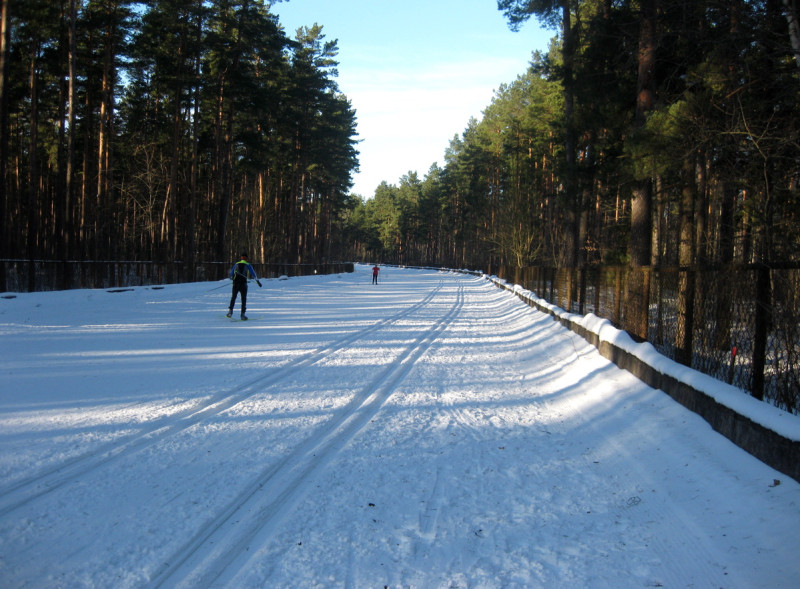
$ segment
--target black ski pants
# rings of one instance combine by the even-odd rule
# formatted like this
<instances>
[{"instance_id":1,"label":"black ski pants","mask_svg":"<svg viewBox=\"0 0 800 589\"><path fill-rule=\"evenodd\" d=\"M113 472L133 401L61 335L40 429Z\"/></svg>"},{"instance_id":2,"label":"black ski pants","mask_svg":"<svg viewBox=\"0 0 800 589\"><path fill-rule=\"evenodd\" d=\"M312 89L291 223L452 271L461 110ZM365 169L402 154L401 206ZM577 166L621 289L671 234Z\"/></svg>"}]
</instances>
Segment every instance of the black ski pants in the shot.
<instances>
[{"instance_id":1,"label":"black ski pants","mask_svg":"<svg viewBox=\"0 0 800 589\"><path fill-rule=\"evenodd\" d=\"M234 281L232 291L232 295L229 306L229 309L232 313L236 301L237 295L241 293L241 314L244 315L246 311L246 302L248 286L247 287L247 282L240 284Z\"/></svg>"}]
</instances>

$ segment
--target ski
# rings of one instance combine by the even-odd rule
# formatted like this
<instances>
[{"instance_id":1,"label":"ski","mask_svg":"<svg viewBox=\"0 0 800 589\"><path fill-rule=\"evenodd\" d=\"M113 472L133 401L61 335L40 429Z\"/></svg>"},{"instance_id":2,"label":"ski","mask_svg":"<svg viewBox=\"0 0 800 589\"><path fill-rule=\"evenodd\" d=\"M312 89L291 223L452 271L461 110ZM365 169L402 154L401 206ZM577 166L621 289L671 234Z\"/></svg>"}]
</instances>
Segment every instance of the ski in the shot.
<instances>
[{"instance_id":1,"label":"ski","mask_svg":"<svg viewBox=\"0 0 800 589\"><path fill-rule=\"evenodd\" d=\"M227 315L224 316L228 321L233 322L237 322L250 321L257 320L261 318L261 316L253 316L247 315L247 319L243 319L239 316L238 315L234 315L230 317L227 317Z\"/></svg>"}]
</instances>

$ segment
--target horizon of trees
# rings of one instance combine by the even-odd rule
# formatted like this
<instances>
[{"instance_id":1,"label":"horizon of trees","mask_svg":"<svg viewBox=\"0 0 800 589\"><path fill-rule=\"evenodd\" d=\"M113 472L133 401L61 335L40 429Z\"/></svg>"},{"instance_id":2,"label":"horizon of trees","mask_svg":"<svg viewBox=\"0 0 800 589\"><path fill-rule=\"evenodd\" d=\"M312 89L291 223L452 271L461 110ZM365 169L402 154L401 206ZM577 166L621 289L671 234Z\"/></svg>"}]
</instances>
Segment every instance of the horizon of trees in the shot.
<instances>
[{"instance_id":1,"label":"horizon of trees","mask_svg":"<svg viewBox=\"0 0 800 589\"><path fill-rule=\"evenodd\" d=\"M357 260L478 268L536 265L575 267L598 263L643 266L797 262L800 159L800 37L795 0L498 0L512 30L534 17L558 31L547 54L534 54L529 70L498 89L480 120L473 118L423 177L411 171L396 184L383 183L369 200L349 193L352 173L358 168L355 111L335 83L338 47L315 25L288 39L265 0L27 0L0 0L0 187L0 258L83 260L224 261L245 246L263 261L290 263Z\"/></svg>"},{"instance_id":2,"label":"horizon of trees","mask_svg":"<svg viewBox=\"0 0 800 589\"><path fill-rule=\"evenodd\" d=\"M577 267L596 263L641 266L690 266L738 262L774 264L800 261L800 35L796 0L497 0L512 29L534 16L558 31L547 54L535 54L528 71L498 89L480 120L472 119L461 136L454 137L445 153L443 168L434 164L423 178L411 171L395 185L384 182L370 200L353 199L340 221L349 258L394 263L478 268L533 265Z\"/></svg>"},{"instance_id":3,"label":"horizon of trees","mask_svg":"<svg viewBox=\"0 0 800 589\"><path fill-rule=\"evenodd\" d=\"M0 258L67 260L181 260L192 266L199 261L224 261L245 247L263 260L286 263L318 262L331 257L333 220L347 201L352 172L358 169L355 110L336 85L338 42L325 40L321 26L302 27L290 40L264 0L2 0L0 51Z\"/></svg>"}]
</instances>

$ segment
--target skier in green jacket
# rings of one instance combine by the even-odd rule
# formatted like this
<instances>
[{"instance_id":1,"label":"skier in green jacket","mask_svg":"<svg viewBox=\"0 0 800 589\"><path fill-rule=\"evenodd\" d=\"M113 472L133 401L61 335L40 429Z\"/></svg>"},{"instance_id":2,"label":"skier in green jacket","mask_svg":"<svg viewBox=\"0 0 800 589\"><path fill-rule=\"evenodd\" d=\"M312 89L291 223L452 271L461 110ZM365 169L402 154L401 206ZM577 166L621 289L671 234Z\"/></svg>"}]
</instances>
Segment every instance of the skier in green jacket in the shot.
<instances>
[{"instance_id":1,"label":"skier in green jacket","mask_svg":"<svg viewBox=\"0 0 800 589\"><path fill-rule=\"evenodd\" d=\"M227 315L227 317L231 317L238 293L241 294L241 320L248 320L245 314L246 310L246 301L248 286L248 279L253 278L260 288L262 286L252 266L248 260L247 252L243 252L239 261L234 264L230 272L230 277L233 281L232 294Z\"/></svg>"}]
</instances>

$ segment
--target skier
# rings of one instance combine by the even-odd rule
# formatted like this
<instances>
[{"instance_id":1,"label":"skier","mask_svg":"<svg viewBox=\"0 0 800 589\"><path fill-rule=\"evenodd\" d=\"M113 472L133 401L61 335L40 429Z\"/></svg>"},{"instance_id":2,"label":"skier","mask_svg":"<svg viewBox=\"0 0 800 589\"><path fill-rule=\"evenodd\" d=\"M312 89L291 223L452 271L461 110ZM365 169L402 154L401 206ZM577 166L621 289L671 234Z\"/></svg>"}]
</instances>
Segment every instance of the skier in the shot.
<instances>
[{"instance_id":1,"label":"skier","mask_svg":"<svg viewBox=\"0 0 800 589\"><path fill-rule=\"evenodd\" d=\"M372 269L372 284L378 284L378 276L380 269L376 264Z\"/></svg>"},{"instance_id":2,"label":"skier","mask_svg":"<svg viewBox=\"0 0 800 589\"><path fill-rule=\"evenodd\" d=\"M246 301L248 286L248 279L252 277L260 287L262 286L252 266L249 262L247 252L241 253L241 259L233 265L229 276L233 280L232 295L229 306L229 310L226 316L230 318L232 316L237 294L241 293L241 320L247 320L246 311Z\"/></svg>"}]
</instances>

